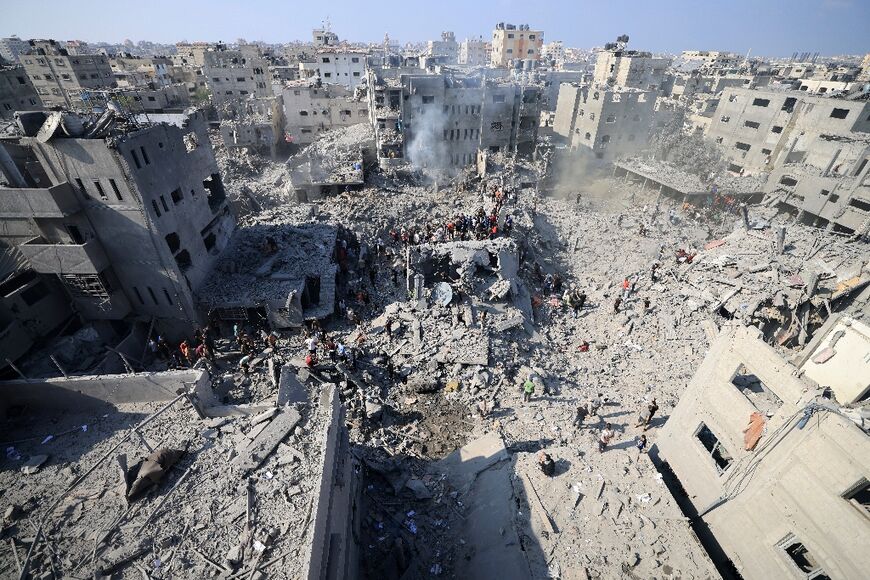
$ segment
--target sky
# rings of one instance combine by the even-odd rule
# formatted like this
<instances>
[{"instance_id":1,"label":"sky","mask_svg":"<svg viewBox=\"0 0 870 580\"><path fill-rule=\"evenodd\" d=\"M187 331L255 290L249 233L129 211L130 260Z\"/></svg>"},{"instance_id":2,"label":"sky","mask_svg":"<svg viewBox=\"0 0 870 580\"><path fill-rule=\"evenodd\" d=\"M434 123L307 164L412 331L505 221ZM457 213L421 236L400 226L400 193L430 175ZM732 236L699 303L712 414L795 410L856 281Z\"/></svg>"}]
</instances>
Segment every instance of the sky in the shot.
<instances>
[{"instance_id":1,"label":"sky","mask_svg":"<svg viewBox=\"0 0 870 580\"><path fill-rule=\"evenodd\" d=\"M562 40L566 46L584 48L603 45L621 34L630 35L629 49L676 53L682 50L722 50L768 56L789 56L794 52L819 52L823 55L860 54L870 52L870 0L595 0L477 0L369 0L334 0L327 2L288 0L147 0L141 3L113 0L0 0L0 36L113 42L149 40L168 44L183 40L233 42L239 38L277 43L311 39L311 31L329 17L332 29L343 41L382 42L385 33L399 43L438 39L442 30L454 30L457 40L480 36L488 39L497 23L527 24L544 32L544 42Z\"/></svg>"}]
</instances>

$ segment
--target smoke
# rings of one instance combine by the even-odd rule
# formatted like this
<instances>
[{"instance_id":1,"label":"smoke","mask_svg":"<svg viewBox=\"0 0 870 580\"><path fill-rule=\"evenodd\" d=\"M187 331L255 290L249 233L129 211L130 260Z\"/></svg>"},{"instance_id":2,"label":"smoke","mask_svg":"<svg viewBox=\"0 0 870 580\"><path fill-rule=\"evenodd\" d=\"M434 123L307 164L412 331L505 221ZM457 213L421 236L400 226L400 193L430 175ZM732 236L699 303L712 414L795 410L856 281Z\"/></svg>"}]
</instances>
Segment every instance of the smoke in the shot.
<instances>
[{"instance_id":1,"label":"smoke","mask_svg":"<svg viewBox=\"0 0 870 580\"><path fill-rule=\"evenodd\" d=\"M412 137L406 147L408 160L413 168L424 172L435 178L456 173L456 169L451 163L449 144L443 137L443 133L449 122L448 116L438 107L432 106L422 106L422 113L415 113L410 128Z\"/></svg>"}]
</instances>

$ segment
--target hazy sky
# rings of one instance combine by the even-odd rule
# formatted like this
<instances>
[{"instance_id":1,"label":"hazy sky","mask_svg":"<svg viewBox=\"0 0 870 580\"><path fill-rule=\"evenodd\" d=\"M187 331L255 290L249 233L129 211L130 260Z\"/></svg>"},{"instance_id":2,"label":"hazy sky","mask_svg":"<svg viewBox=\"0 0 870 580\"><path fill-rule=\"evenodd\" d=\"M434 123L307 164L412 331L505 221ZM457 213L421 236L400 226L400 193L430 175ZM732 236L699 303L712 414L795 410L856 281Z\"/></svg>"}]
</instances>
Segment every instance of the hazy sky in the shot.
<instances>
[{"instance_id":1,"label":"hazy sky","mask_svg":"<svg viewBox=\"0 0 870 580\"><path fill-rule=\"evenodd\" d=\"M457 39L481 35L488 39L496 22L525 23L544 31L544 41L562 40L566 46L583 47L599 46L623 33L631 35L631 48L673 53L684 49L723 50L773 56L789 56L796 51L819 52L825 55L870 52L870 0L618 0L490 0L406 0L364 1L335 0L328 2L285 0L149 0L134 2L127 0L0 0L0 36L18 35L27 38L118 42L127 39L170 43L182 40L233 41L238 38L276 42L310 39L310 31L328 17L340 39L379 43L386 32L399 43L438 38L442 29L455 31Z\"/></svg>"}]
</instances>

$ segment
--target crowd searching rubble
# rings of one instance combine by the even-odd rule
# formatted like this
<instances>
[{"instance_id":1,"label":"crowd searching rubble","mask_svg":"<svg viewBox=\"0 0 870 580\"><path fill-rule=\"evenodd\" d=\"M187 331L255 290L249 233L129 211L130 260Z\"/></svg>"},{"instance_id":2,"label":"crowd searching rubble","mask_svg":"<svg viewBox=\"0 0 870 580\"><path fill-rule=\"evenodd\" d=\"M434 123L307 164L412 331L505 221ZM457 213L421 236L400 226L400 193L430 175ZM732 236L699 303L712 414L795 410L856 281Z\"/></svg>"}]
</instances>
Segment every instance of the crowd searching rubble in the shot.
<instances>
[{"instance_id":1,"label":"crowd searching rubble","mask_svg":"<svg viewBox=\"0 0 870 580\"><path fill-rule=\"evenodd\" d=\"M319 402L326 385L335 384L346 409L352 453L364 467L363 573L369 578L478 577L495 558L516 566L512 578L706 578L718 576L645 453L722 325L760 323L768 339L785 352L804 343L825 312L870 282L866 249L848 238L795 223L768 207L753 205L744 212L693 206L615 179L569 185L570 195L551 198L540 187L542 164L492 158L493 170L481 178L471 169L436 183L420 174L370 170L364 189L303 205L291 195L286 165L219 153L229 190L249 211L241 220L249 228L330 226L349 232L338 239L339 268L333 316L295 331L276 331L261 322L238 323L227 337L208 326L177 346L154 337L150 351L152 368L206 368L216 399L203 417L182 396L169 405L121 406L102 415L66 414L34 436L24 417L5 446L7 459L17 467L0 473L6 510L3 533L10 541L3 574L10 575L26 560L36 576L291 578L302 568L320 448L317 436L328 418ZM162 473L140 500L129 499L130 465L142 460L147 473ZM282 436L260 455L250 452L269 428ZM335 132L352 149L366 136ZM335 141L311 145L326 157ZM282 379L297 386L296 396L280 390ZM139 428L131 417L149 417Z\"/></svg>"}]
</instances>

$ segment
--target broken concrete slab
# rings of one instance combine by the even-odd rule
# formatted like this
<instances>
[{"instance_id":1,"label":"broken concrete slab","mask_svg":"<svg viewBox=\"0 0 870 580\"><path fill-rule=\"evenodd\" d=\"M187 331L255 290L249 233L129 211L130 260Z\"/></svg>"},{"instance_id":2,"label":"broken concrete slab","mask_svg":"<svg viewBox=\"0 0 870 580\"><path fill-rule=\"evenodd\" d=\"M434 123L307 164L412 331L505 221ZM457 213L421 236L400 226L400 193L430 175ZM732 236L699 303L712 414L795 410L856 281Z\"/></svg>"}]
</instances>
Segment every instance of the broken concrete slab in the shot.
<instances>
[{"instance_id":1,"label":"broken concrete slab","mask_svg":"<svg viewBox=\"0 0 870 580\"><path fill-rule=\"evenodd\" d=\"M432 473L445 474L454 487L461 490L467 490L480 473L501 462L509 459L509 455L500 436L496 433L490 433L467 444L436 463L431 468Z\"/></svg>"},{"instance_id":2,"label":"broken concrete slab","mask_svg":"<svg viewBox=\"0 0 870 580\"><path fill-rule=\"evenodd\" d=\"M248 472L260 466L265 460L277 447L282 440L288 435L301 419L299 412L291 407L280 410L275 417L255 439L239 451L239 455L231 462L232 467L240 469L244 472Z\"/></svg>"},{"instance_id":3,"label":"broken concrete slab","mask_svg":"<svg viewBox=\"0 0 870 580\"><path fill-rule=\"evenodd\" d=\"M21 472L27 475L33 474L39 471L40 467L47 461L49 456L44 454L32 456L25 462L21 468Z\"/></svg>"},{"instance_id":4,"label":"broken concrete slab","mask_svg":"<svg viewBox=\"0 0 870 580\"><path fill-rule=\"evenodd\" d=\"M278 384L278 388L277 405L282 406L294 403L307 401L307 391L304 384L300 381L293 366L285 365L281 369Z\"/></svg>"}]
</instances>

